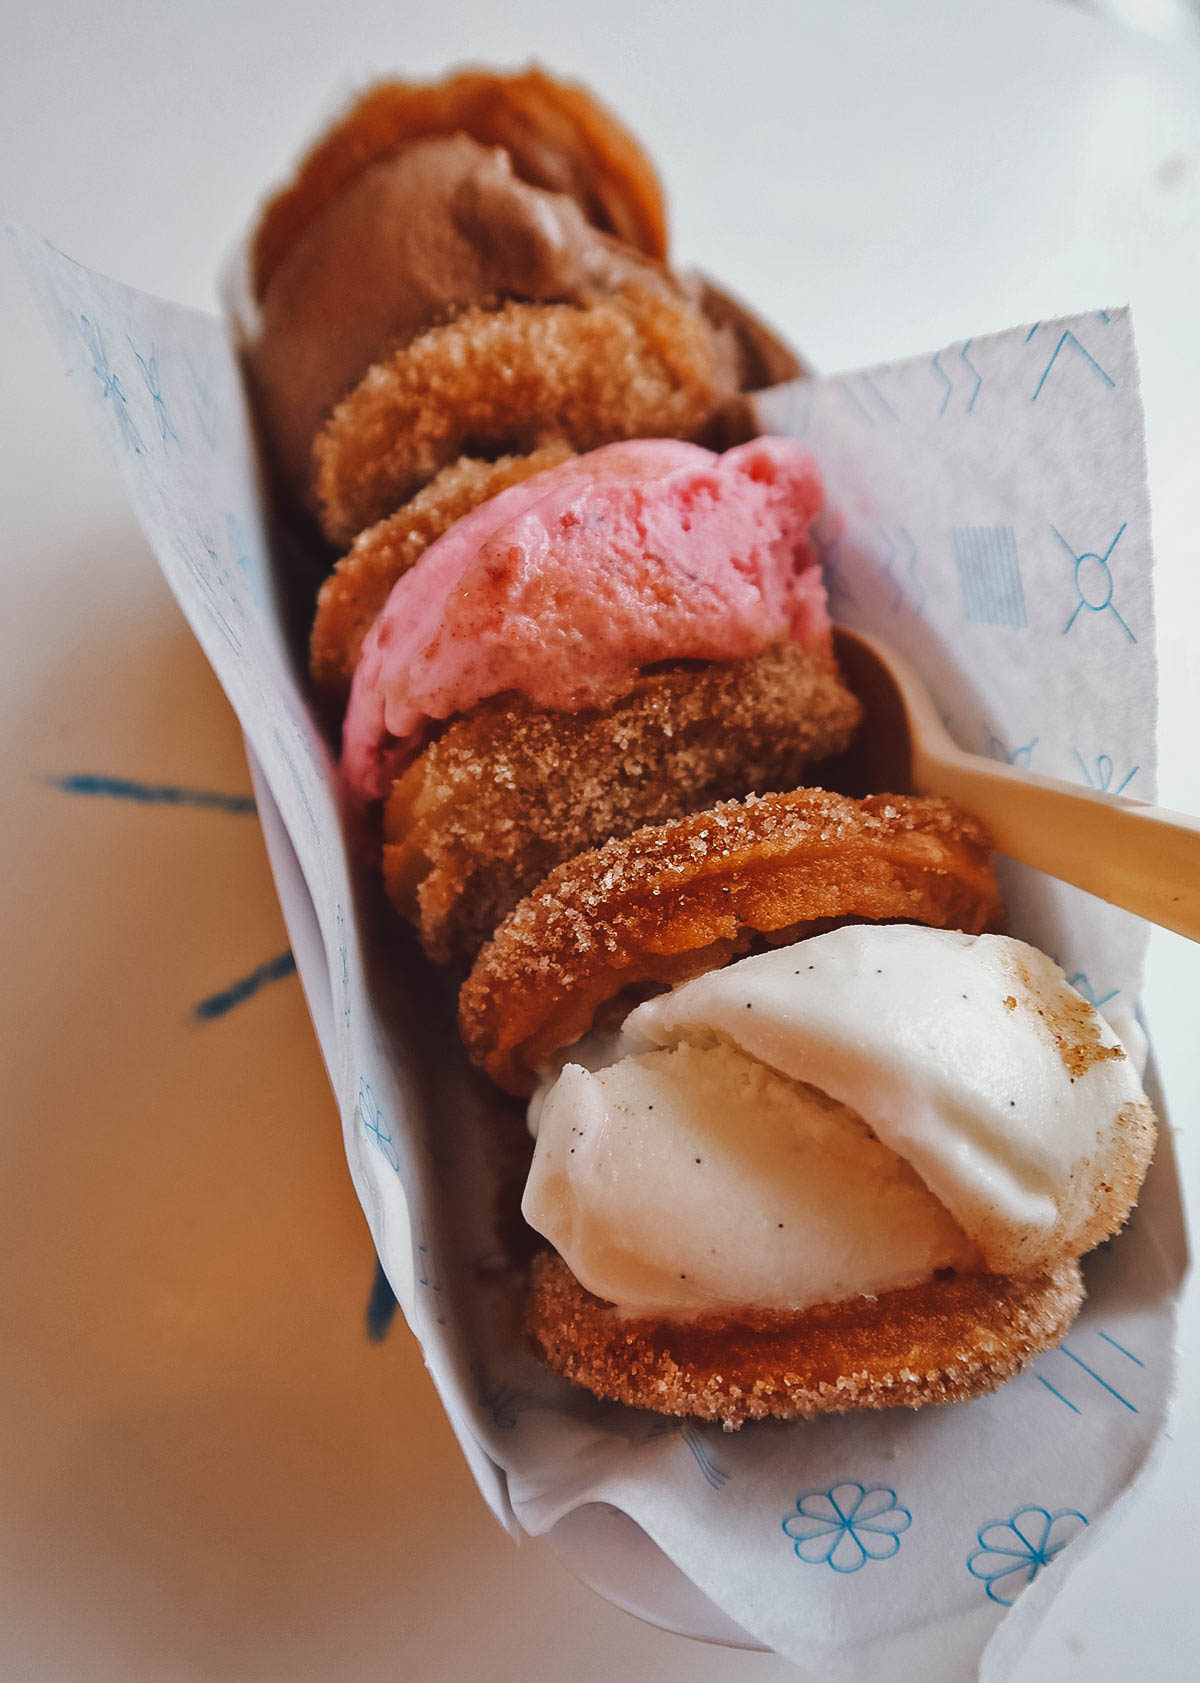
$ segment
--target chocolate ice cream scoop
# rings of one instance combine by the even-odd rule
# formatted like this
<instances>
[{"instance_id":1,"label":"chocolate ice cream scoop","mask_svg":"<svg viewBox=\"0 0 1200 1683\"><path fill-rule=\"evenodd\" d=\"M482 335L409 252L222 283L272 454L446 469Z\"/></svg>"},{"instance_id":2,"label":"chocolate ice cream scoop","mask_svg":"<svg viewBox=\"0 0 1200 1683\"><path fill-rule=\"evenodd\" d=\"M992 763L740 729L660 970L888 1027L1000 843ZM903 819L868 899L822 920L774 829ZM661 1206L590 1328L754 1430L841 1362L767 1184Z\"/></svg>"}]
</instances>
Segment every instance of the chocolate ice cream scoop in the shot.
<instances>
[{"instance_id":1,"label":"chocolate ice cream scoop","mask_svg":"<svg viewBox=\"0 0 1200 1683\"><path fill-rule=\"evenodd\" d=\"M421 334L473 310L493 310L507 303L581 306L621 294L664 299L687 319L692 336L710 334L714 374L711 440L730 446L756 430L739 393L790 377L801 370L790 350L742 305L696 277L674 276L667 268L663 201L654 167L632 135L584 89L532 70L512 76L467 71L430 86L389 81L368 90L302 160L291 182L268 203L251 244L248 277L258 313L244 348L269 450L283 482L298 500L315 507L312 443L333 410L376 364ZM564 440L584 449L596 440Z\"/></svg>"},{"instance_id":2,"label":"chocolate ice cream scoop","mask_svg":"<svg viewBox=\"0 0 1200 1683\"><path fill-rule=\"evenodd\" d=\"M630 285L678 294L679 287L658 261L591 225L573 197L532 186L517 178L509 153L461 134L417 141L397 154L371 163L311 223L276 268L264 292L258 333L248 347L249 368L277 464L292 492L303 498L310 484L312 440L329 412L385 349L473 305L488 305L503 299L584 304Z\"/></svg>"},{"instance_id":3,"label":"chocolate ice cream scoop","mask_svg":"<svg viewBox=\"0 0 1200 1683\"><path fill-rule=\"evenodd\" d=\"M251 280L254 296L261 301L278 266L307 228L371 163L395 155L418 140L462 133L509 153L516 175L528 184L572 197L591 224L659 260L667 251L664 204L655 167L630 131L586 89L533 68L517 74L465 70L431 85L388 80L368 88L306 154L293 179L267 205L251 246Z\"/></svg>"}]
</instances>

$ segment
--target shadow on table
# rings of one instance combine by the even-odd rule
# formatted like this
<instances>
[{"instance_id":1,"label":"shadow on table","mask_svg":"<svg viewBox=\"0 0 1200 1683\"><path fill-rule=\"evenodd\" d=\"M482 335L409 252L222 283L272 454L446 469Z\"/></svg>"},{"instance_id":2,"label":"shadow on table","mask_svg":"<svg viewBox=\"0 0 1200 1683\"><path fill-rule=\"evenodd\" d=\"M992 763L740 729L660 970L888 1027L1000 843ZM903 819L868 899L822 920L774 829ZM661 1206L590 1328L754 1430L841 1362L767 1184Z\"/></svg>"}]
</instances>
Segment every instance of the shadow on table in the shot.
<instances>
[{"instance_id":1,"label":"shadow on table","mask_svg":"<svg viewBox=\"0 0 1200 1683\"><path fill-rule=\"evenodd\" d=\"M310 1658L290 1674L331 1676L359 1610L390 1599L390 1625L420 1624L432 1611L422 1582L475 1534L492 1532L403 1322L372 1344L364 1329L375 1259L342 1156L339 1124L296 979L283 973L207 1020L194 1008L287 950L256 818L233 802L152 798L162 788L238 796L249 790L239 731L202 657L166 595L148 582L145 613L115 615L31 694L10 738L20 745L3 845L12 896L3 1026L6 1070L5 1171L0 1184L0 1436L5 1575L32 1676L181 1676L260 1677L297 1644Z\"/></svg>"}]
</instances>

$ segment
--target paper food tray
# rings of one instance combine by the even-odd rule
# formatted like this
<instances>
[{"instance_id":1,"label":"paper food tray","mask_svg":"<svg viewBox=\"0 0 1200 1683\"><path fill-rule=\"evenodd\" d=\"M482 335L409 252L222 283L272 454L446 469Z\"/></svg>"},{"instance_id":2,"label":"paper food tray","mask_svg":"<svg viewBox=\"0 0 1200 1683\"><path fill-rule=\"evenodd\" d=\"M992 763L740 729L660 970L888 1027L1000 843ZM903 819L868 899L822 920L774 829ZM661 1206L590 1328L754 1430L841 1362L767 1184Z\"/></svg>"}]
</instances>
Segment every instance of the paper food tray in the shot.
<instances>
[{"instance_id":1,"label":"paper food tray","mask_svg":"<svg viewBox=\"0 0 1200 1683\"><path fill-rule=\"evenodd\" d=\"M950 1407L748 1427L735 1436L602 1403L555 1380L501 1334L494 1290L494 1106L457 1047L450 991L383 915L379 882L349 865L332 755L314 720L287 634L237 362L226 325L94 276L27 236L23 252L69 370L94 401L143 529L242 723L283 912L342 1119L348 1164L382 1261L485 1500L507 1529L544 1536L573 1570L616 1603L669 1629L716 1641L773 1648L830 1682L875 1675L880 1663L940 1683L973 1676L994 1634L984 1675L1001 1677L1062 1579L1062 1564L1096 1544L1106 1517L1132 1487L1161 1431L1174 1376L1174 1307L1187 1257L1169 1127L1132 1223L1086 1264L1090 1298L1064 1345L991 1397ZM1126 311L1101 311L951 346L928 358L779 389L762 400L763 424L811 442L839 516L826 530L827 574L835 617L884 637L920 666L961 743L1048 772L1153 797L1155 675L1151 559L1133 335ZM1124 1030L1138 1001L1145 932L1134 920L1015 866L1004 873L1013 931L1046 949ZM887 1496L908 1519L900 1545L886 1559L864 1547L854 1572L798 1555L781 1523L805 1501L855 1485ZM1005 1576L978 1562L1000 1529L1012 1530L1016 1563Z\"/></svg>"}]
</instances>

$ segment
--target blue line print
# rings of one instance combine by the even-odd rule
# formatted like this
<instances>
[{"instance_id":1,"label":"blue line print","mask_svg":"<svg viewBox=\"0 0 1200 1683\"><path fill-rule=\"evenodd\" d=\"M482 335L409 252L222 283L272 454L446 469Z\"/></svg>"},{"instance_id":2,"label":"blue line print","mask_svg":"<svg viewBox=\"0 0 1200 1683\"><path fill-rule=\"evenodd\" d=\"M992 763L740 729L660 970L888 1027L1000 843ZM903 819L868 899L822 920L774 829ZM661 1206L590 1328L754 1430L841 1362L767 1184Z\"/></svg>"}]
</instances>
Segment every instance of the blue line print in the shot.
<instances>
[{"instance_id":1,"label":"blue line print","mask_svg":"<svg viewBox=\"0 0 1200 1683\"><path fill-rule=\"evenodd\" d=\"M949 531L960 586L963 617L973 623L1022 629L1028 624L1019 557L1014 528L986 526L954 527Z\"/></svg>"},{"instance_id":2,"label":"blue line print","mask_svg":"<svg viewBox=\"0 0 1200 1683\"><path fill-rule=\"evenodd\" d=\"M848 398L859 413L869 424L876 425L876 418L869 412L848 383L842 383L839 387L843 394Z\"/></svg>"},{"instance_id":3,"label":"blue line print","mask_svg":"<svg viewBox=\"0 0 1200 1683\"><path fill-rule=\"evenodd\" d=\"M189 572L200 591L211 618L224 635L234 653L241 657L244 652L241 637L225 615L223 601L212 579L198 562L182 539L176 538L173 544L174 550ZM215 552L202 533L197 534L211 558L215 558Z\"/></svg>"},{"instance_id":4,"label":"blue line print","mask_svg":"<svg viewBox=\"0 0 1200 1683\"><path fill-rule=\"evenodd\" d=\"M442 1288L422 1224L417 1247L417 1259L416 1272L418 1284L430 1290L434 1295L434 1318L437 1325L442 1326L446 1325L446 1318L442 1310L440 1301Z\"/></svg>"},{"instance_id":5,"label":"blue line print","mask_svg":"<svg viewBox=\"0 0 1200 1683\"><path fill-rule=\"evenodd\" d=\"M291 751L285 742L280 728L276 725L273 729L273 738L290 776L298 798L302 805L314 835L318 840L320 836L319 827L307 789ZM307 745L301 736L301 744L307 751Z\"/></svg>"},{"instance_id":6,"label":"blue line print","mask_svg":"<svg viewBox=\"0 0 1200 1683\"><path fill-rule=\"evenodd\" d=\"M850 606L856 606L856 597L843 576L840 551L843 535L840 531L835 535L824 540L820 547L821 562L827 595L831 605L839 600Z\"/></svg>"},{"instance_id":7,"label":"blue line print","mask_svg":"<svg viewBox=\"0 0 1200 1683\"><path fill-rule=\"evenodd\" d=\"M976 383L970 399L967 405L967 414L972 411L979 393L983 377L970 361L967 354L974 339L968 339L960 351L960 359L975 378Z\"/></svg>"},{"instance_id":8,"label":"blue line print","mask_svg":"<svg viewBox=\"0 0 1200 1683\"><path fill-rule=\"evenodd\" d=\"M351 1015L351 1008L346 917L344 908L339 901L335 910L335 917L338 934L338 948L340 960L340 973L342 992L343 1019L348 1023Z\"/></svg>"},{"instance_id":9,"label":"blue line print","mask_svg":"<svg viewBox=\"0 0 1200 1683\"><path fill-rule=\"evenodd\" d=\"M1138 1357L1105 1332L1098 1330L1098 1336L1138 1366L1144 1369L1145 1365Z\"/></svg>"},{"instance_id":10,"label":"blue line print","mask_svg":"<svg viewBox=\"0 0 1200 1683\"><path fill-rule=\"evenodd\" d=\"M1099 319L1106 325L1110 324L1110 318L1107 312L1103 310L1098 310L1096 313Z\"/></svg>"},{"instance_id":11,"label":"blue line print","mask_svg":"<svg viewBox=\"0 0 1200 1683\"><path fill-rule=\"evenodd\" d=\"M1073 752L1083 774L1090 787L1106 792L1109 791L1114 773L1114 765L1110 756L1106 754L1098 755L1096 762L1096 778L1093 778L1077 747L1073 747ZM1137 774L1140 769L1140 764L1134 766L1113 792L1120 795Z\"/></svg>"},{"instance_id":12,"label":"blue line print","mask_svg":"<svg viewBox=\"0 0 1200 1683\"><path fill-rule=\"evenodd\" d=\"M885 528L881 526L878 530L882 544L886 546L886 553L880 556L880 561L884 571L892 587L895 597L894 605L899 606L900 597L896 585L892 569L895 555L895 546Z\"/></svg>"},{"instance_id":13,"label":"blue line print","mask_svg":"<svg viewBox=\"0 0 1200 1683\"><path fill-rule=\"evenodd\" d=\"M172 440L178 445L180 441L172 424L162 394L155 347L151 345L151 353L148 361L141 356L132 339L127 335L127 342L137 362L143 381L151 398L160 433L160 441L164 444Z\"/></svg>"},{"instance_id":14,"label":"blue line print","mask_svg":"<svg viewBox=\"0 0 1200 1683\"><path fill-rule=\"evenodd\" d=\"M1103 555L1090 551L1076 553L1052 523L1049 528L1059 543L1070 556L1074 564L1074 581L1078 599L1071 615L1062 632L1063 637L1070 632L1081 610L1085 608L1094 613L1111 612L1130 642L1136 644L1137 639L1112 602L1114 588L1109 560L1129 523L1123 522ZM1081 569L1085 562L1093 562L1100 568L1103 580L1104 596L1103 601L1093 602L1086 593L1081 578Z\"/></svg>"},{"instance_id":15,"label":"blue line print","mask_svg":"<svg viewBox=\"0 0 1200 1683\"><path fill-rule=\"evenodd\" d=\"M682 1441L686 1444L707 1484L714 1489L719 1489L727 1482L729 1476L712 1461L698 1428L689 1421L681 1432Z\"/></svg>"},{"instance_id":16,"label":"blue line print","mask_svg":"<svg viewBox=\"0 0 1200 1683\"><path fill-rule=\"evenodd\" d=\"M206 551L212 566L214 583L223 586L228 598L230 607L240 614L244 611L240 595L240 586L243 581L240 570L236 571L231 570L223 554L217 547L217 541L209 532L196 528L196 535ZM226 516L226 534L230 547L234 548L234 535L237 528L236 517Z\"/></svg>"},{"instance_id":17,"label":"blue line print","mask_svg":"<svg viewBox=\"0 0 1200 1683\"><path fill-rule=\"evenodd\" d=\"M128 401L119 377L111 368L100 326L81 313L79 320L85 345L92 358L92 371L100 382L102 400L110 403L125 445L139 455L143 452L143 445L138 430L128 407Z\"/></svg>"},{"instance_id":18,"label":"blue line print","mask_svg":"<svg viewBox=\"0 0 1200 1683\"><path fill-rule=\"evenodd\" d=\"M729 1475L716 1465L709 1454L700 1429L692 1422L670 1417L659 1417L650 1423L647 1435L647 1442L667 1436L680 1438L692 1455L701 1474L710 1488L719 1489L728 1481Z\"/></svg>"},{"instance_id":19,"label":"blue line print","mask_svg":"<svg viewBox=\"0 0 1200 1683\"><path fill-rule=\"evenodd\" d=\"M365 1332L369 1341L377 1343L385 1339L393 1322L398 1304L382 1265L377 1259L374 1277L365 1312Z\"/></svg>"},{"instance_id":20,"label":"blue line print","mask_svg":"<svg viewBox=\"0 0 1200 1683\"><path fill-rule=\"evenodd\" d=\"M225 516L226 535L230 552L233 556L237 575L256 607L261 611L264 607L262 580L262 570L255 564L250 552L254 547L241 519L235 513L227 512Z\"/></svg>"},{"instance_id":21,"label":"blue line print","mask_svg":"<svg viewBox=\"0 0 1200 1683\"><path fill-rule=\"evenodd\" d=\"M940 379L945 383L946 389L938 412L940 417L944 415L953 391L953 385L948 376L942 368L939 360L940 352L936 352L931 359L931 368Z\"/></svg>"},{"instance_id":22,"label":"blue line print","mask_svg":"<svg viewBox=\"0 0 1200 1683\"><path fill-rule=\"evenodd\" d=\"M879 389L869 373L864 372L859 377L862 382L868 389L877 401L892 419L898 419L896 412L887 399Z\"/></svg>"},{"instance_id":23,"label":"blue line print","mask_svg":"<svg viewBox=\"0 0 1200 1683\"><path fill-rule=\"evenodd\" d=\"M1058 1346L1061 1353L1066 1356L1088 1374L1126 1408L1135 1414L1140 1412L1135 1405L1126 1398L1076 1355L1066 1347L1065 1342Z\"/></svg>"},{"instance_id":24,"label":"blue line print","mask_svg":"<svg viewBox=\"0 0 1200 1683\"><path fill-rule=\"evenodd\" d=\"M1120 988L1113 988L1101 997L1097 997L1086 973L1081 971L1067 976L1068 985L1076 989L1094 1008L1099 1009L1113 998L1120 992Z\"/></svg>"},{"instance_id":25,"label":"blue line print","mask_svg":"<svg viewBox=\"0 0 1200 1683\"><path fill-rule=\"evenodd\" d=\"M904 604L904 593L894 574L893 567L896 556L896 545L884 526L877 527L882 542L886 547L886 554L880 556L880 561L893 593L892 610L897 610Z\"/></svg>"},{"instance_id":26,"label":"blue line print","mask_svg":"<svg viewBox=\"0 0 1200 1683\"><path fill-rule=\"evenodd\" d=\"M365 1132L371 1136L393 1170L399 1172L399 1157L392 1134L374 1097L373 1091L366 1079L360 1077L357 1101L357 1112Z\"/></svg>"},{"instance_id":27,"label":"blue line print","mask_svg":"<svg viewBox=\"0 0 1200 1683\"><path fill-rule=\"evenodd\" d=\"M987 1522L977 1533L978 1548L967 1557L966 1566L969 1573L984 1584L987 1596L998 1605L1011 1608L1020 1592L1089 1524L1086 1517L1076 1510L1062 1510L1052 1513L1043 1507L1030 1505L1016 1509L1007 1520Z\"/></svg>"},{"instance_id":28,"label":"blue line print","mask_svg":"<svg viewBox=\"0 0 1200 1683\"><path fill-rule=\"evenodd\" d=\"M926 588L917 576L916 567L919 552L910 534L904 526L899 526L897 530L910 549L906 569L907 578L914 594L911 605L914 613L920 618L927 598Z\"/></svg>"},{"instance_id":29,"label":"blue line print","mask_svg":"<svg viewBox=\"0 0 1200 1683\"><path fill-rule=\"evenodd\" d=\"M254 815L257 810L254 796L188 788L180 786L147 784L139 781L97 774L72 774L46 777L46 783L64 793L120 799L142 804L180 805L196 808L217 810L236 815Z\"/></svg>"},{"instance_id":30,"label":"blue line print","mask_svg":"<svg viewBox=\"0 0 1200 1683\"><path fill-rule=\"evenodd\" d=\"M1028 344L1032 339L1038 330L1041 324L1040 320L1032 326L1028 331L1025 338L1025 343Z\"/></svg>"},{"instance_id":31,"label":"blue line print","mask_svg":"<svg viewBox=\"0 0 1200 1683\"><path fill-rule=\"evenodd\" d=\"M1010 752L1005 743L993 734L989 733L989 751L992 758L1014 766L1019 766L1026 770L1030 769L1032 753L1041 737L1035 736L1026 744Z\"/></svg>"},{"instance_id":32,"label":"blue line print","mask_svg":"<svg viewBox=\"0 0 1200 1683\"><path fill-rule=\"evenodd\" d=\"M1048 376L1064 346L1069 343L1103 380L1109 388L1115 388L1116 383L1081 344L1069 329L1064 331L1044 370L1030 401L1036 403Z\"/></svg>"},{"instance_id":33,"label":"blue line print","mask_svg":"<svg viewBox=\"0 0 1200 1683\"><path fill-rule=\"evenodd\" d=\"M291 951L286 951L261 965L228 987L203 999L194 1007L193 1014L198 1021L209 1021L220 1017L261 990L266 985L294 974L296 969L295 959Z\"/></svg>"},{"instance_id":34,"label":"blue line print","mask_svg":"<svg viewBox=\"0 0 1200 1683\"><path fill-rule=\"evenodd\" d=\"M203 436L210 450L215 450L220 432L218 409L210 387L191 357L190 353L185 352L185 360L191 377L193 389L192 409Z\"/></svg>"},{"instance_id":35,"label":"blue line print","mask_svg":"<svg viewBox=\"0 0 1200 1683\"><path fill-rule=\"evenodd\" d=\"M1081 1414L1081 1410L1043 1376L1035 1373L1034 1377L1049 1391L1077 1415Z\"/></svg>"}]
</instances>

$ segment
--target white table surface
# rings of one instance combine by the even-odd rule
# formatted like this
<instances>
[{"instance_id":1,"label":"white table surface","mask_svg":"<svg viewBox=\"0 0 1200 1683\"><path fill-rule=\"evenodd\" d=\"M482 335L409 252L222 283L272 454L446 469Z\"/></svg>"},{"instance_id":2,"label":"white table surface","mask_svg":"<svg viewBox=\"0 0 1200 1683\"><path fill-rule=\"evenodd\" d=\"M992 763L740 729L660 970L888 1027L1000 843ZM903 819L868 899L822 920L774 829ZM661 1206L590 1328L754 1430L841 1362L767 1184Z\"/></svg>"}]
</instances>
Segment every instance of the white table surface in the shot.
<instances>
[{"instance_id":1,"label":"white table surface","mask_svg":"<svg viewBox=\"0 0 1200 1683\"><path fill-rule=\"evenodd\" d=\"M120 489L7 254L0 261L0 551L4 789L3 1168L0 1178L0 1676L43 1683L338 1683L638 1679L773 1683L798 1674L776 1658L703 1647L640 1625L578 1586L541 1546L513 1547L484 1511L403 1325L375 1344L362 1335L374 1257L340 1157L339 1128L295 977L284 977L207 1021L194 1008L287 947L256 822L240 813L68 793L51 779L82 773L237 793L249 787L237 728L125 507ZM1139 333L1159 568L1162 801L1200 811L1196 630L1200 601L1200 53L1055 4L661 4L613 0L582 15L570 6L227 0L166 5L27 0L8 10L0 69L0 207L88 263L167 296L209 306L218 266L256 199L335 99L375 72L433 73L463 57L511 65L530 56L593 81L650 143L670 189L676 249L752 297L826 370L896 357L1009 323L1131 300ZM1185 1320L1183 1380L1167 1448L1129 1519L1070 1578L1016 1673L1020 1683L1194 1678L1200 1661L1200 1604L1192 1565L1200 1494L1200 1349ZM1200 1192L1197 951L1156 933L1146 996L1188 1186Z\"/></svg>"}]
</instances>

